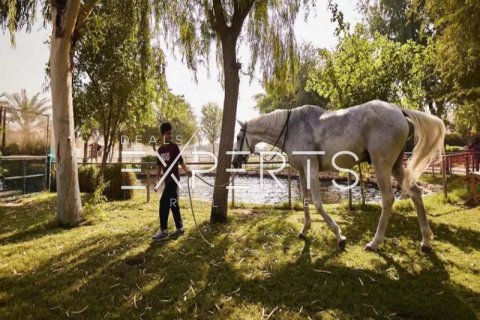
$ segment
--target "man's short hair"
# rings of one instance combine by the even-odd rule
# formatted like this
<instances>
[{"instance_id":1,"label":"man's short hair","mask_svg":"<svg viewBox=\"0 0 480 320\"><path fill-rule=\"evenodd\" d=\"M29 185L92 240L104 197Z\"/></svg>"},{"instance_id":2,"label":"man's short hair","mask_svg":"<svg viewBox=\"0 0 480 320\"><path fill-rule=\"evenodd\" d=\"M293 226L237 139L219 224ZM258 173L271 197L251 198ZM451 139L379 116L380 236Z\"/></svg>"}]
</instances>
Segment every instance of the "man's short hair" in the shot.
<instances>
[{"instance_id":1,"label":"man's short hair","mask_svg":"<svg viewBox=\"0 0 480 320\"><path fill-rule=\"evenodd\" d=\"M166 122L167 123L162 123L160 127L161 134L164 134L169 131L172 130L172 125L170 123Z\"/></svg>"}]
</instances>

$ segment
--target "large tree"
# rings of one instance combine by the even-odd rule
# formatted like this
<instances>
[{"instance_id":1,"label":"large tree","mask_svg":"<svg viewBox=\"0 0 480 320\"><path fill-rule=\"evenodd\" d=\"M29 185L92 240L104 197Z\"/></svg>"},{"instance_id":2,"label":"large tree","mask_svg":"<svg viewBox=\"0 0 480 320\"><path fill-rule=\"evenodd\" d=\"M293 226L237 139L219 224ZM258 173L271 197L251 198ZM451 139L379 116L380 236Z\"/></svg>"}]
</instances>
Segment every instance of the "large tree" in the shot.
<instances>
[{"instance_id":1,"label":"large tree","mask_svg":"<svg viewBox=\"0 0 480 320\"><path fill-rule=\"evenodd\" d=\"M426 5L427 11L434 25L435 31L434 37L437 51L437 56L436 65L441 74L442 78L453 85L453 90L454 98L459 102L476 102L480 97L480 20L477 18L480 14L480 1L461 0L457 1L438 1L426 0Z\"/></svg>"},{"instance_id":2,"label":"large tree","mask_svg":"<svg viewBox=\"0 0 480 320\"><path fill-rule=\"evenodd\" d=\"M423 47L412 41L408 41L404 44L390 40L385 36L376 33L371 39L360 24L353 34L347 34L342 38L334 51L320 50L320 61L316 69L312 71L307 85L307 89L316 91L319 95L329 100L327 107L334 109L350 107L375 99L380 99L400 104L404 106L419 109L425 102L425 93L422 86L422 82L425 76L423 68L424 61L429 58Z\"/></svg>"},{"instance_id":3,"label":"large tree","mask_svg":"<svg viewBox=\"0 0 480 320\"><path fill-rule=\"evenodd\" d=\"M250 65L245 69L252 73L255 66L259 61L264 74L270 74L276 64L283 61L295 51L294 22L302 4L307 8L311 0L289 0L281 1L259 0L205 0L201 1L193 0L157 2L157 11L176 12L171 15L162 15L165 34L169 34L173 44L178 46L187 64L191 68L195 70L199 61L208 60L212 41L216 43L217 53L217 60L222 68L224 92L224 98L222 126L219 150L219 155L212 206L211 217L211 222L221 222L226 220L227 214L227 201L228 191L225 187L229 180L229 175L225 170L231 166L231 155L226 155L227 151L232 150L234 135L240 80L239 73L243 66L237 55L239 40L243 40L250 46Z\"/></svg>"},{"instance_id":4,"label":"large tree","mask_svg":"<svg viewBox=\"0 0 480 320\"><path fill-rule=\"evenodd\" d=\"M160 49L151 46L150 25L150 7L148 1L127 0L119 2L114 0L103 0L102 5L95 9L92 18L86 23L85 28L78 40L74 60L77 67L75 74L75 114L83 125L85 120L96 119L89 124L97 125L104 140L104 151L102 155L102 164L100 172L103 173L107 161L118 139L120 132L138 132L141 127L153 121L153 107L158 101L165 88L164 72L156 66L163 64L163 55ZM87 136L90 130L86 130Z\"/></svg>"},{"instance_id":5,"label":"large tree","mask_svg":"<svg viewBox=\"0 0 480 320\"><path fill-rule=\"evenodd\" d=\"M32 130L40 120L46 120L45 114L50 108L48 99L40 97L41 93L38 93L29 98L25 89L23 89L19 92L10 94L4 94L9 106L13 108L11 117L11 121L19 125L22 135L24 144L32 138Z\"/></svg>"},{"instance_id":6,"label":"large tree","mask_svg":"<svg viewBox=\"0 0 480 320\"><path fill-rule=\"evenodd\" d=\"M426 45L431 32L427 15L425 14L424 0L358 0L358 7L371 34L378 33L385 35L391 40L405 43L410 40Z\"/></svg>"},{"instance_id":7,"label":"large tree","mask_svg":"<svg viewBox=\"0 0 480 320\"><path fill-rule=\"evenodd\" d=\"M201 111L201 130L205 138L209 141L212 146L212 153L215 154L215 144L219 138L221 129L222 109L218 104L214 103L208 103L203 105Z\"/></svg>"},{"instance_id":8,"label":"large tree","mask_svg":"<svg viewBox=\"0 0 480 320\"><path fill-rule=\"evenodd\" d=\"M0 8L0 24L2 28L9 28L11 35L11 41L14 45L14 32L22 28L29 30L34 23L38 5L42 5L44 14L50 20L52 28L52 35L50 39L50 58L49 63L51 96L56 156L57 206L57 220L60 225L68 227L78 224L82 219L81 213L82 209L79 187L75 147L75 134L73 116L72 79L74 45L82 28L99 0L51 0L47 1L29 0L12 0L1 3Z\"/></svg>"},{"instance_id":9,"label":"large tree","mask_svg":"<svg viewBox=\"0 0 480 320\"><path fill-rule=\"evenodd\" d=\"M0 28L10 30L12 46L14 43L14 35L17 30L22 29L29 31L34 23L39 5L45 18L52 27L52 35L50 39L50 50L49 69L56 156L57 202L57 220L60 225L68 227L78 224L82 219L82 207L79 189L75 145L75 134L72 86L75 46L92 12L102 0L11 0L0 2ZM134 4L143 10L149 10L150 0L136 0ZM150 18L148 14L144 14L143 24ZM143 48L147 48L151 43L144 42ZM138 54L142 56L145 52L141 50ZM145 41L140 36L139 41ZM164 12L155 11L159 14ZM123 2L116 2L120 5Z\"/></svg>"},{"instance_id":10,"label":"large tree","mask_svg":"<svg viewBox=\"0 0 480 320\"><path fill-rule=\"evenodd\" d=\"M422 66L424 76L422 80L421 84L425 97L424 103L428 108L431 113L443 118L447 119L447 107L449 106L448 93L451 89L450 82L446 81L440 76L437 66L438 61L434 53L436 46L432 38L435 32L434 25L428 11L425 0L359 0L358 7L364 18L364 23L372 38L377 33L385 36L390 40L404 44L408 42L413 42L424 47L427 59L423 61Z\"/></svg>"}]
</instances>

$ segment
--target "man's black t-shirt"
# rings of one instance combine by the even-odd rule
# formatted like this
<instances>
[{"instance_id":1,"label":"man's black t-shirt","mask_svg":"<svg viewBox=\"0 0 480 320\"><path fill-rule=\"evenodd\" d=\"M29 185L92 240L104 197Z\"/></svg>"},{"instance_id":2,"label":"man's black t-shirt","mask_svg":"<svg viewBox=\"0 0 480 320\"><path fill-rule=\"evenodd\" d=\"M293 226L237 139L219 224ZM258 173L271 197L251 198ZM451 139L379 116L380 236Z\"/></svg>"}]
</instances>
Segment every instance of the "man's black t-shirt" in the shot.
<instances>
[{"instance_id":1,"label":"man's black t-shirt","mask_svg":"<svg viewBox=\"0 0 480 320\"><path fill-rule=\"evenodd\" d=\"M166 168L157 157L157 164L163 168L164 173L173 165L173 167L164 180L166 184L172 181L172 174L179 180L180 176L179 175L178 164L183 162L182 156L180 156L177 162L172 165L178 155L180 154L180 150L177 144L173 143L167 143L158 148L158 153L163 160L166 165Z\"/></svg>"}]
</instances>

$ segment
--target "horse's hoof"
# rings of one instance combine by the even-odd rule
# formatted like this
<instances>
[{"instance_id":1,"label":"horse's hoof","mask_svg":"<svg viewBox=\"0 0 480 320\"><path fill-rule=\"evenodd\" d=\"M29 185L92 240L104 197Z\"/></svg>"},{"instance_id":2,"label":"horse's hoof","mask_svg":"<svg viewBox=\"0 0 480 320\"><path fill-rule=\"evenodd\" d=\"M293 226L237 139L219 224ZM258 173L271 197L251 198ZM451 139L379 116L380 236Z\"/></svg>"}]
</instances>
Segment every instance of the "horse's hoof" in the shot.
<instances>
[{"instance_id":1,"label":"horse's hoof","mask_svg":"<svg viewBox=\"0 0 480 320\"><path fill-rule=\"evenodd\" d=\"M433 251L432 247L425 245L421 245L420 251L425 254L429 254L433 252Z\"/></svg>"},{"instance_id":2,"label":"horse's hoof","mask_svg":"<svg viewBox=\"0 0 480 320\"><path fill-rule=\"evenodd\" d=\"M297 236L298 238L303 240L307 240L307 236L302 233L299 233Z\"/></svg>"},{"instance_id":3,"label":"horse's hoof","mask_svg":"<svg viewBox=\"0 0 480 320\"><path fill-rule=\"evenodd\" d=\"M338 246L340 251L345 251L346 243L346 239L343 239L338 242Z\"/></svg>"},{"instance_id":4,"label":"horse's hoof","mask_svg":"<svg viewBox=\"0 0 480 320\"><path fill-rule=\"evenodd\" d=\"M377 247L372 246L374 245L368 244L365 247L365 251L372 252L377 252Z\"/></svg>"}]
</instances>

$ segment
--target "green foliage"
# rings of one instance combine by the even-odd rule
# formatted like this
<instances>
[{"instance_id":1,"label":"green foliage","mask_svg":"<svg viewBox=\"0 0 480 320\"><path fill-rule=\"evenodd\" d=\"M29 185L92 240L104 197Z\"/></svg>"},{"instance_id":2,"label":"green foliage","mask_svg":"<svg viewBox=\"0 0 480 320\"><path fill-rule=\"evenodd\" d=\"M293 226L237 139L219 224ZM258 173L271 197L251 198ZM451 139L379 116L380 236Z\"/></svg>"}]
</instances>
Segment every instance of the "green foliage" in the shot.
<instances>
[{"instance_id":1,"label":"green foliage","mask_svg":"<svg viewBox=\"0 0 480 320\"><path fill-rule=\"evenodd\" d=\"M100 171L98 165L78 165L78 172L80 192L92 194L99 193L103 194L109 201L116 200L125 200L133 198L134 194L134 190L121 190L122 185L136 185L136 178L135 173L129 172L121 172L121 170L124 166L120 163L118 164L112 164L106 166L103 177L99 177ZM56 192L56 187L55 170L53 166L52 170L51 187L51 192ZM95 197L100 197L100 194Z\"/></svg>"},{"instance_id":2,"label":"green foliage","mask_svg":"<svg viewBox=\"0 0 480 320\"><path fill-rule=\"evenodd\" d=\"M160 125L164 122L169 122L172 124L173 128L174 141L178 143L186 143L194 134L198 128L194 113L191 105L187 102L183 96L174 94L169 91L163 94L159 104L156 108L155 113L156 113L153 125L147 125L142 128L140 133L142 136L144 142L160 144L161 140Z\"/></svg>"},{"instance_id":3,"label":"green foliage","mask_svg":"<svg viewBox=\"0 0 480 320\"><path fill-rule=\"evenodd\" d=\"M452 146L447 144L446 146L445 144L445 151L448 152L456 152L462 150L462 147L460 146Z\"/></svg>"},{"instance_id":4,"label":"green foliage","mask_svg":"<svg viewBox=\"0 0 480 320\"><path fill-rule=\"evenodd\" d=\"M183 96L176 95L172 93L168 93L164 95L161 105L160 105L157 119L159 124L163 122L170 122L173 127L174 134L176 137L180 136L185 144L194 134L198 130L197 124L193 110L190 104L185 99ZM159 132L159 125L157 129Z\"/></svg>"},{"instance_id":5,"label":"green foliage","mask_svg":"<svg viewBox=\"0 0 480 320\"><path fill-rule=\"evenodd\" d=\"M307 104L321 106L325 106L325 99L319 95L314 91L309 91L305 90L309 74L319 63L319 56L317 50L310 45L304 44L297 53L288 58L288 62L277 66L276 72L262 81L265 93L257 94L255 98L257 104L256 107L261 113L267 113L277 109L290 109Z\"/></svg>"},{"instance_id":6,"label":"green foliage","mask_svg":"<svg viewBox=\"0 0 480 320\"><path fill-rule=\"evenodd\" d=\"M222 117L223 113L221 108L218 104L214 103L208 103L203 105L201 111L201 130L204 136L211 144L213 149L213 153L215 153L215 142L219 139L221 130Z\"/></svg>"},{"instance_id":7,"label":"green foliage","mask_svg":"<svg viewBox=\"0 0 480 320\"><path fill-rule=\"evenodd\" d=\"M91 221L95 219L98 220L102 220L106 219L106 215L101 205L107 202L108 200L104 194L108 184L104 181L103 177L100 177L98 182L97 187L85 203L82 214L86 220Z\"/></svg>"},{"instance_id":8,"label":"green foliage","mask_svg":"<svg viewBox=\"0 0 480 320\"><path fill-rule=\"evenodd\" d=\"M426 45L431 32L428 27L428 18L425 13L424 6L424 1L400 0L359 0L358 7L364 18L365 23L368 27L369 33L372 34L379 33L385 35L390 39L398 42L405 43L410 40Z\"/></svg>"},{"instance_id":9,"label":"green foliage","mask_svg":"<svg viewBox=\"0 0 480 320\"><path fill-rule=\"evenodd\" d=\"M389 40L386 36L376 33L373 39L368 36L362 26L358 25L354 33L345 35L333 52L326 50L320 50L320 60L317 69L312 72L307 83L307 90L312 90L329 100L328 108L335 109L344 108L363 103L375 99L379 99L399 104L405 107L420 109L425 96L425 92L422 86L422 82L427 76L424 72L424 63L431 58L430 52L422 46L410 41L403 44Z\"/></svg>"},{"instance_id":10,"label":"green foliage","mask_svg":"<svg viewBox=\"0 0 480 320\"><path fill-rule=\"evenodd\" d=\"M47 149L47 145L46 141L30 139L23 144L20 144L16 142L10 143L5 146L5 155L46 155Z\"/></svg>"},{"instance_id":11,"label":"green foliage","mask_svg":"<svg viewBox=\"0 0 480 320\"><path fill-rule=\"evenodd\" d=\"M121 172L121 169L125 166L120 163L108 165L105 169L104 174L105 181L109 184L105 187L104 195L110 200L125 200L132 199L134 195L134 190L122 190L121 187L122 185L129 186L134 186L136 183L136 177L134 173L128 172Z\"/></svg>"},{"instance_id":12,"label":"green foliage","mask_svg":"<svg viewBox=\"0 0 480 320\"><path fill-rule=\"evenodd\" d=\"M432 27L431 19L427 13L424 0L360 0L358 7L363 16L364 24L370 36L373 37L378 33L393 41L404 44L412 42L422 47L425 53L425 59L420 62L421 79L420 84L424 95L423 108L428 107L430 112L446 120L448 119L448 110L451 104L447 94L451 90L450 83L442 79L437 67L436 44L433 40L434 29Z\"/></svg>"},{"instance_id":13,"label":"green foliage","mask_svg":"<svg viewBox=\"0 0 480 320\"><path fill-rule=\"evenodd\" d=\"M438 62L437 67L445 81L452 83L452 90L449 95L456 104L455 117L457 130L465 134L478 134L480 130L480 111L479 107L480 101L480 62L480 23L475 17L480 16L480 3L476 1L459 1L437 2L428 0L427 3L428 11L434 21L437 32L435 39L437 50Z\"/></svg>"},{"instance_id":14,"label":"green foliage","mask_svg":"<svg viewBox=\"0 0 480 320\"><path fill-rule=\"evenodd\" d=\"M81 192L90 193L94 193L98 188L97 178L99 171L99 169L97 165L80 165L78 166L79 176L79 182L80 190Z\"/></svg>"},{"instance_id":15,"label":"green foliage","mask_svg":"<svg viewBox=\"0 0 480 320\"><path fill-rule=\"evenodd\" d=\"M448 1L443 1L425 0L427 11L434 24L436 32L434 36L437 52L437 57L436 64L445 82L454 84L452 93L456 102L460 104L478 104L480 96L480 59L480 22L477 18L480 14L480 2L470 0Z\"/></svg>"},{"instance_id":16,"label":"green foliage","mask_svg":"<svg viewBox=\"0 0 480 320\"><path fill-rule=\"evenodd\" d=\"M40 135L36 128L46 129L48 122L47 112L51 109L48 99L40 97L41 93L37 93L30 98L24 88L19 92L9 94L5 93L1 95L6 99L5 104L10 108L6 110L9 124L15 129L15 133L19 136L21 140L12 144L7 145L5 151L5 155L15 155L19 154L34 155L44 155L47 150L47 137Z\"/></svg>"},{"instance_id":17,"label":"green foliage","mask_svg":"<svg viewBox=\"0 0 480 320\"><path fill-rule=\"evenodd\" d=\"M467 145L468 143L469 136L465 135L460 132L453 132L451 133L447 133L445 137L445 144L454 147L452 146L457 146L462 147Z\"/></svg>"},{"instance_id":18,"label":"green foliage","mask_svg":"<svg viewBox=\"0 0 480 320\"><path fill-rule=\"evenodd\" d=\"M1 150L0 153L0 178L4 177L8 172L8 170L3 167L2 166L2 162L1 160L2 154ZM1 133L1 127L0 129L0 135Z\"/></svg>"},{"instance_id":19,"label":"green foliage","mask_svg":"<svg viewBox=\"0 0 480 320\"><path fill-rule=\"evenodd\" d=\"M196 70L199 64L208 65L212 47L216 48L216 60L219 66L223 68L222 41L230 41L237 37L242 42L249 47L250 57L247 69L252 76L255 68L258 64L265 76L274 74L277 66L284 63L295 53L296 45L294 34L294 23L302 5L307 16L316 1L306 0L264 1L258 0L220 1L207 1L185 0L183 1L154 1L154 11L156 18L160 21L159 32L166 34L171 47L179 51L190 70ZM221 34L228 34L228 36L221 40ZM219 10L215 9L215 4L219 5ZM221 22L225 22L225 27Z\"/></svg>"},{"instance_id":20,"label":"green foliage","mask_svg":"<svg viewBox=\"0 0 480 320\"><path fill-rule=\"evenodd\" d=\"M91 130L98 126L104 139L106 151L102 160L104 164L117 137L119 132L138 134L137 130L153 121L154 111L154 105L159 102L162 93L165 87L165 81L163 70L157 66L164 64L162 51L156 46L151 47L151 27L149 23L150 9L149 2L130 0L125 1L103 0L101 6L96 7L92 16L87 22L84 30L80 35L76 44L75 58L74 99L75 114L79 130L86 138L91 134Z\"/></svg>"},{"instance_id":21,"label":"green foliage","mask_svg":"<svg viewBox=\"0 0 480 320\"><path fill-rule=\"evenodd\" d=\"M143 156L141 159L141 161L142 163L147 162L155 162L157 161L157 157L153 155L146 155L148 156Z\"/></svg>"}]
</instances>

